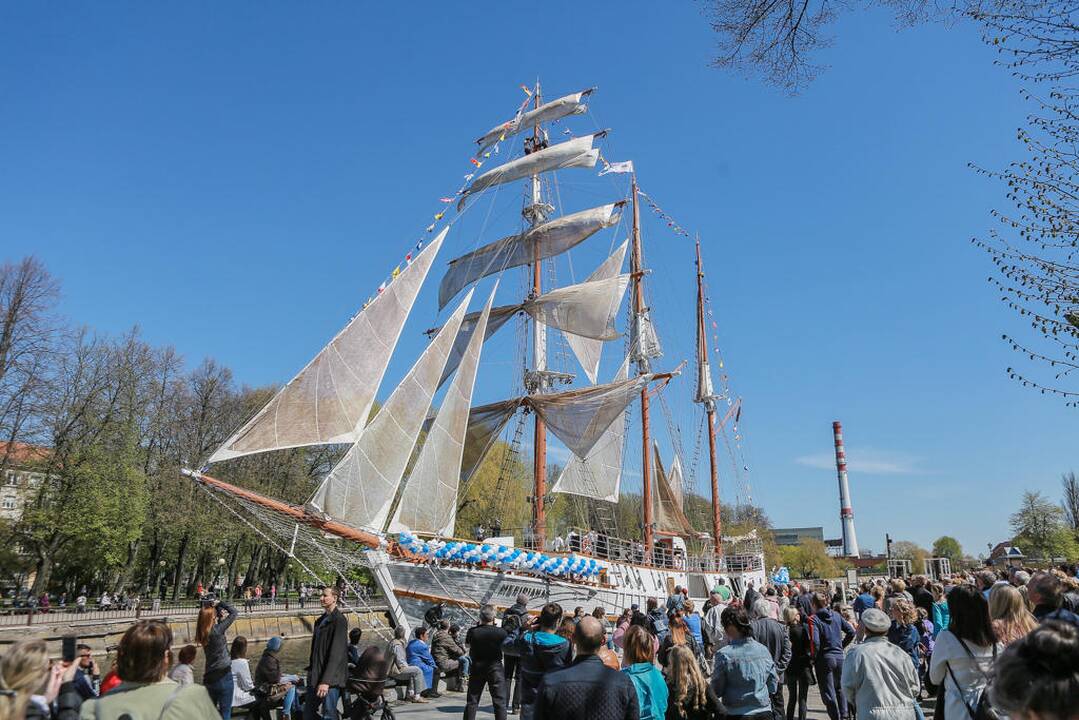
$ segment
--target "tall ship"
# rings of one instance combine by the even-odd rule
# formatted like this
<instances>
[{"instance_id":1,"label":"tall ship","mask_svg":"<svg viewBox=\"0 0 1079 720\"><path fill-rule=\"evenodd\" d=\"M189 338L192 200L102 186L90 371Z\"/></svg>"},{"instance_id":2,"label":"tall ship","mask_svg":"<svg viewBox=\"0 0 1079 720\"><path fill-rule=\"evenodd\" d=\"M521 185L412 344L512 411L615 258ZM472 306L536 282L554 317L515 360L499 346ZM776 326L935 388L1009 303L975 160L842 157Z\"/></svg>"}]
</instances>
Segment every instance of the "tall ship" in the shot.
<instances>
[{"instance_id":1,"label":"tall ship","mask_svg":"<svg viewBox=\"0 0 1079 720\"><path fill-rule=\"evenodd\" d=\"M197 469L184 473L315 576L331 568L346 584L354 566L368 567L399 623L415 627L435 605L451 615L474 617L484 603L503 609L525 594L533 608L554 600L565 608L601 606L611 615L682 587L701 602L721 582L737 593L766 581L762 541L755 534L723 535L719 477L748 488L735 447L742 402L731 395L724 369L714 385L710 336L711 318L699 237L694 241L640 188L632 161L611 162L601 155L602 128L578 135L575 126L589 118L590 89L544 102L538 82L514 113L477 139L463 183L441 206L412 252L329 343ZM290 504L219 479L218 468L246 455L334 445L343 450L307 504ZM649 293L658 272L646 262L642 204L668 233L661 251L665 275L681 305L665 313ZM422 349L397 384L382 388L407 322L418 315L427 328ZM470 487L484 474L487 515L462 528ZM583 280L560 284L558 273L594 257ZM440 257L449 256L436 291L423 292ZM688 347L661 342L665 326ZM602 200L577 210L575 194ZM562 512L557 534L548 515L561 504ZM469 233L458 232L466 215L474 220Z\"/></svg>"}]
</instances>

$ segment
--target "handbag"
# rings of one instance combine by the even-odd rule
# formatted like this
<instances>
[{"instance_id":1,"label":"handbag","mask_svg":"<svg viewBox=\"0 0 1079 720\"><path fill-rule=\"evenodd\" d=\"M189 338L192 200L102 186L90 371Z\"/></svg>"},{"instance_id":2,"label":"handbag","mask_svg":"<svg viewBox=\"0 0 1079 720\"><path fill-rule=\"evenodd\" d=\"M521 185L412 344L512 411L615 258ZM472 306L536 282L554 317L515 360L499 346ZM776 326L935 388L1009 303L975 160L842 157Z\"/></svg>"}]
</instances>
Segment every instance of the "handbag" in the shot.
<instances>
[{"instance_id":1,"label":"handbag","mask_svg":"<svg viewBox=\"0 0 1079 720\"><path fill-rule=\"evenodd\" d=\"M266 698L270 703L275 703L283 699L287 694L290 688L288 683L275 683L269 687L266 693Z\"/></svg>"},{"instance_id":2,"label":"handbag","mask_svg":"<svg viewBox=\"0 0 1079 720\"><path fill-rule=\"evenodd\" d=\"M980 664L963 640L958 640L975 666L986 680L986 684L981 693L976 704L973 708L968 704L962 691L949 664L947 664L948 671L971 720L1002 720L1001 715L992 707L989 690L993 679L982 669ZM994 664L996 659L996 645L993 644L993 658Z\"/></svg>"}]
</instances>

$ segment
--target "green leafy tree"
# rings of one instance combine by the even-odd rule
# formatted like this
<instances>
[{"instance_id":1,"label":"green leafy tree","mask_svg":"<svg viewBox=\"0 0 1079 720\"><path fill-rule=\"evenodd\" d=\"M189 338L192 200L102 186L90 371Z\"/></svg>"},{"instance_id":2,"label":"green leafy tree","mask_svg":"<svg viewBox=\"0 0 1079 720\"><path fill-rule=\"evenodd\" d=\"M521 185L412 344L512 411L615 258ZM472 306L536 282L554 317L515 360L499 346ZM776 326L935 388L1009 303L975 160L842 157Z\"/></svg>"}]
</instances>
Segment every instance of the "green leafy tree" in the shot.
<instances>
[{"instance_id":1,"label":"green leafy tree","mask_svg":"<svg viewBox=\"0 0 1079 720\"><path fill-rule=\"evenodd\" d=\"M1050 560L1061 557L1070 561L1079 556L1079 548L1074 535L1065 522L1063 509L1039 492L1026 491L1019 508L1011 517L1011 526L1015 535L1014 542L1029 556Z\"/></svg>"},{"instance_id":2,"label":"green leafy tree","mask_svg":"<svg viewBox=\"0 0 1079 720\"><path fill-rule=\"evenodd\" d=\"M779 560L790 569L792 577L801 578L828 578L838 576L840 569L834 558L828 555L826 546L822 541L811 538L804 538L798 546L783 546L778 549Z\"/></svg>"},{"instance_id":3,"label":"green leafy tree","mask_svg":"<svg viewBox=\"0 0 1079 720\"><path fill-rule=\"evenodd\" d=\"M933 557L941 557L948 558L954 566L962 562L963 554L961 545L955 538L948 536L941 536L933 543L932 550Z\"/></svg>"}]
</instances>

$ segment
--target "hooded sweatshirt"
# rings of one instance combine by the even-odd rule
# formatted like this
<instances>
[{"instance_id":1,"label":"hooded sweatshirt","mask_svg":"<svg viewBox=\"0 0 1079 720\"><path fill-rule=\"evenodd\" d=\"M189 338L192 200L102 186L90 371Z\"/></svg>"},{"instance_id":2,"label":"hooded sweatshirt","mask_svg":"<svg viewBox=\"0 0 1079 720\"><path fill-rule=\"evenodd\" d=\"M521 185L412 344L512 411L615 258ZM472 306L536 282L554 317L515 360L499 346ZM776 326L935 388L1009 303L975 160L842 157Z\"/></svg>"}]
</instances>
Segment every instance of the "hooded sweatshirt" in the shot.
<instances>
[{"instance_id":1,"label":"hooded sweatshirt","mask_svg":"<svg viewBox=\"0 0 1079 720\"><path fill-rule=\"evenodd\" d=\"M838 614L827 608L822 608L809 618L809 623L810 630L811 654L818 658L826 655L842 657L844 648L853 640L855 633L854 628Z\"/></svg>"},{"instance_id":2,"label":"hooded sweatshirt","mask_svg":"<svg viewBox=\"0 0 1079 720\"><path fill-rule=\"evenodd\" d=\"M521 705L530 706L535 703L538 685L546 673L568 666L572 660L572 650L568 641L559 635L541 630L530 630L523 633L510 635L503 643L503 655L519 657L519 671L521 675Z\"/></svg>"}]
</instances>

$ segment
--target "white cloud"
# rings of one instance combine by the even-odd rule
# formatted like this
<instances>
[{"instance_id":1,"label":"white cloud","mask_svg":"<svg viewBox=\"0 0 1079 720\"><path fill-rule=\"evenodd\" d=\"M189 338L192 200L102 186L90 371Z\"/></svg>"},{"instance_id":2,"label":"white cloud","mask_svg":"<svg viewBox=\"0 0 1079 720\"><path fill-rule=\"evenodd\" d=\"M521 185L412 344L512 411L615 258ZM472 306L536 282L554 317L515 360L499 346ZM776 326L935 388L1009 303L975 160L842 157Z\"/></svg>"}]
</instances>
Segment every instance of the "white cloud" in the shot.
<instances>
[{"instance_id":1,"label":"white cloud","mask_svg":"<svg viewBox=\"0 0 1079 720\"><path fill-rule=\"evenodd\" d=\"M869 448L847 449L848 470L853 473L859 473L871 475L917 475L925 473L920 467L920 458L899 453ZM835 470L835 459L834 452L821 452L816 454L801 456L795 459L796 464L818 469Z\"/></svg>"}]
</instances>

